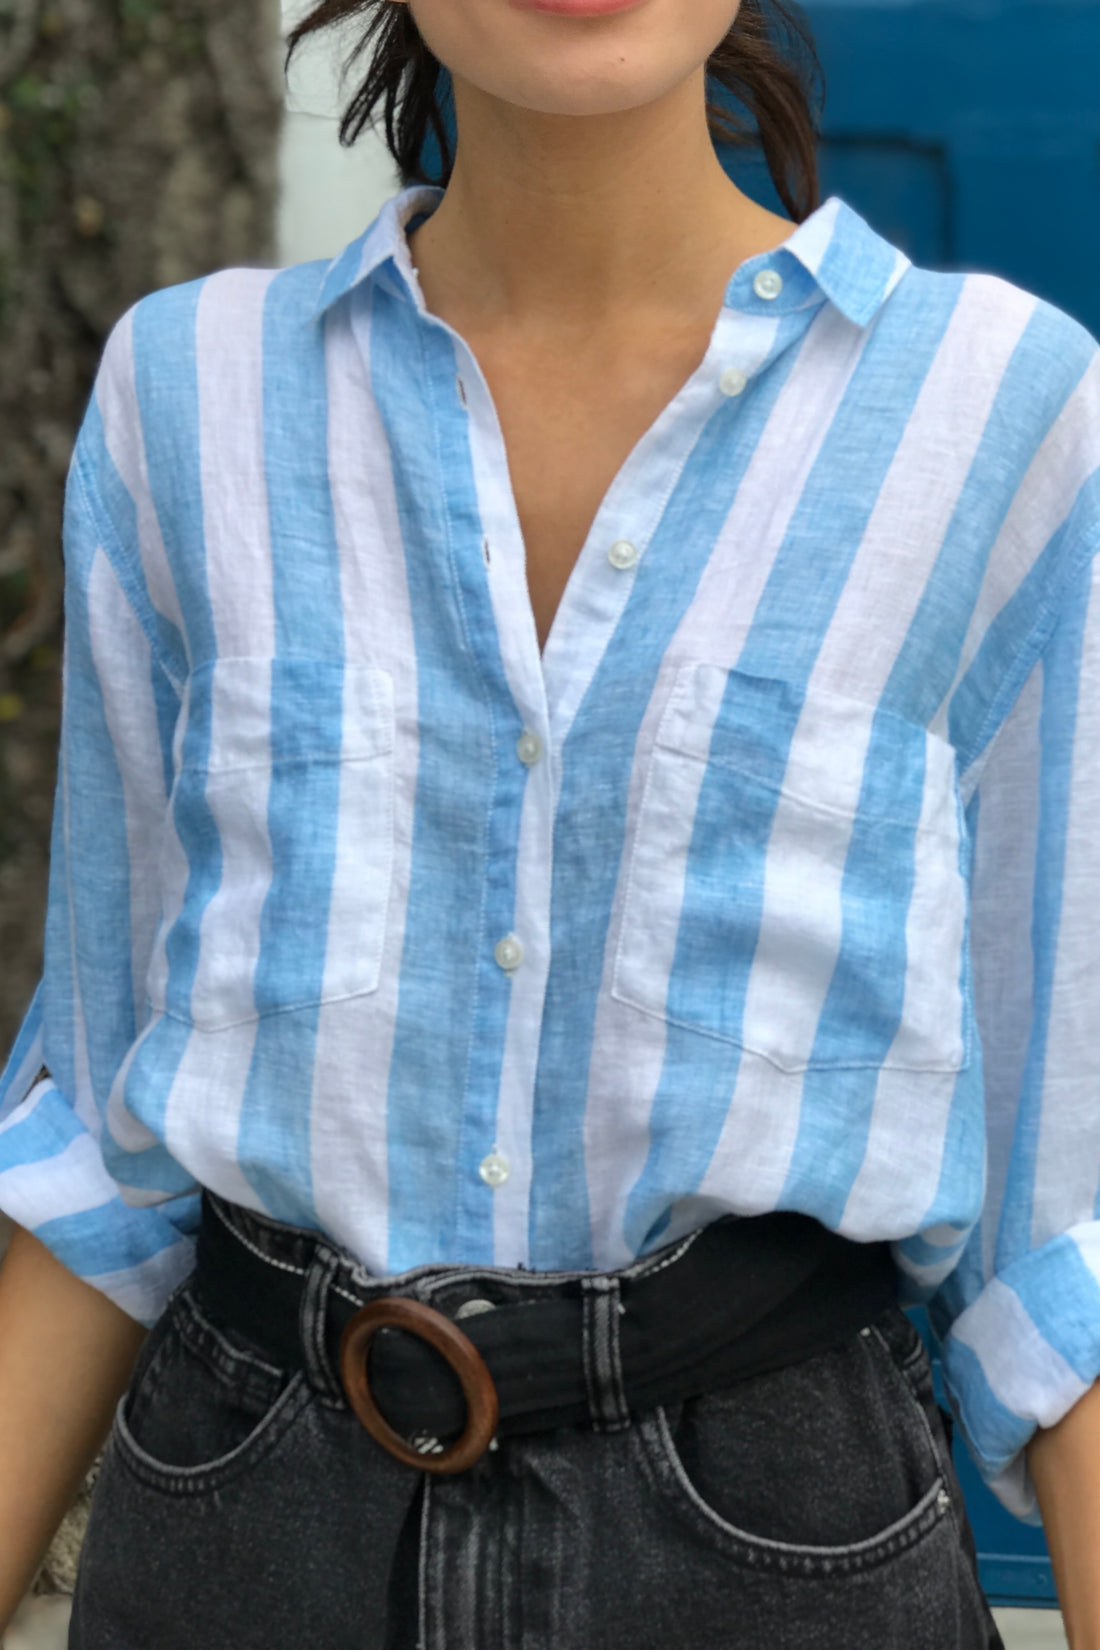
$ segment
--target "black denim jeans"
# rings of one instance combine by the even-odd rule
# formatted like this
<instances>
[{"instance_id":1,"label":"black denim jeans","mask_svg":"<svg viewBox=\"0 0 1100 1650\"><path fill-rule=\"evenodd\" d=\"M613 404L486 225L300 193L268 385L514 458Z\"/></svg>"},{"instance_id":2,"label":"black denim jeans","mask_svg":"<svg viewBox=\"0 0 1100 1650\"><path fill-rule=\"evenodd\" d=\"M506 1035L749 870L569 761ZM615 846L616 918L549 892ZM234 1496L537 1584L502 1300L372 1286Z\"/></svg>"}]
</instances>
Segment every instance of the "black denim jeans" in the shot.
<instances>
[{"instance_id":1,"label":"black denim jeans","mask_svg":"<svg viewBox=\"0 0 1100 1650\"><path fill-rule=\"evenodd\" d=\"M322 1243L302 1320L304 1368L288 1374L237 1332L206 1321L191 1282L178 1291L146 1343L116 1421L98 1485L73 1608L70 1650L734 1650L989 1650L1002 1644L978 1583L973 1545L923 1342L901 1310L893 1307L832 1350L727 1389L644 1413L617 1432L574 1427L503 1439L467 1473L438 1479L402 1465L375 1443L350 1411L316 1325L335 1254ZM532 1274L479 1268L477 1293L502 1302L521 1299ZM248 1241L277 1258L278 1229L254 1221Z\"/></svg>"}]
</instances>

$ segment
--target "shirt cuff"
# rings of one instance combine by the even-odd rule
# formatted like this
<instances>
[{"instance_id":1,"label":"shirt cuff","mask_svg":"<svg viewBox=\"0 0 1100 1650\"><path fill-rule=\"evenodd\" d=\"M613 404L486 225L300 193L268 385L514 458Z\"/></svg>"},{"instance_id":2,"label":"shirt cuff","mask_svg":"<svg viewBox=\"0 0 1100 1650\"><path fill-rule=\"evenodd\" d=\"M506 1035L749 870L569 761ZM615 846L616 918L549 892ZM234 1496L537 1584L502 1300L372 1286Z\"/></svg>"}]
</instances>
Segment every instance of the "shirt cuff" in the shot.
<instances>
[{"instance_id":1,"label":"shirt cuff","mask_svg":"<svg viewBox=\"0 0 1100 1650\"><path fill-rule=\"evenodd\" d=\"M1010 1513L1031 1524L1041 1521L1024 1449L1039 1428L1056 1426L1100 1377L1100 1221L1080 1224L1000 1271L950 1326L942 1345L944 1378L951 1405L983 1479Z\"/></svg>"},{"instance_id":2,"label":"shirt cuff","mask_svg":"<svg viewBox=\"0 0 1100 1650\"><path fill-rule=\"evenodd\" d=\"M200 1194L154 1206L136 1207L124 1202L106 1168L97 1142L82 1124L52 1078L44 1078L0 1121L0 1210L39 1239L74 1274L112 1299L125 1313L148 1327L156 1321L173 1291L194 1269L194 1239Z\"/></svg>"}]
</instances>

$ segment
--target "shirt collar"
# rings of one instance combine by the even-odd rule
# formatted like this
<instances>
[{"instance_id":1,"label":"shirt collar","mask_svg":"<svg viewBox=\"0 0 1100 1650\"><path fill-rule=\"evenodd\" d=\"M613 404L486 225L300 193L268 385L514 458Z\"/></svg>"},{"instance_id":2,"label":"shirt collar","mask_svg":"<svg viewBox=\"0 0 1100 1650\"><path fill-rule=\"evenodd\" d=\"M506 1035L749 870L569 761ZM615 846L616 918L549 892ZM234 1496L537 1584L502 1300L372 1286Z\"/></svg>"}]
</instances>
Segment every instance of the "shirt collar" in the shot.
<instances>
[{"instance_id":1,"label":"shirt collar","mask_svg":"<svg viewBox=\"0 0 1100 1650\"><path fill-rule=\"evenodd\" d=\"M822 295L858 327L869 326L912 265L906 255L874 231L856 211L834 195L801 224L781 247L749 261L735 274L727 291L727 304L735 308L796 309L821 300ZM756 297L752 284L763 268L776 268L785 278L784 292L773 303Z\"/></svg>"},{"instance_id":2,"label":"shirt collar","mask_svg":"<svg viewBox=\"0 0 1100 1650\"><path fill-rule=\"evenodd\" d=\"M780 247L749 260L732 277L726 292L726 308L754 313L790 313L827 299L858 327L868 326L911 266L907 256L872 230L861 216L835 195L803 222ZM422 309L423 299L408 246L405 226L420 212L432 212L445 192L437 186L413 185L387 201L370 227L324 268L314 313L317 317L372 276L389 272ZM763 269L774 269L784 277L779 297L763 297L753 285Z\"/></svg>"},{"instance_id":3,"label":"shirt collar","mask_svg":"<svg viewBox=\"0 0 1100 1650\"><path fill-rule=\"evenodd\" d=\"M374 222L324 269L314 314L319 316L349 292L391 262L408 290L422 304L422 299L412 262L405 231L406 226L418 212L434 210L444 193L441 187L417 185L405 189L385 203Z\"/></svg>"}]
</instances>

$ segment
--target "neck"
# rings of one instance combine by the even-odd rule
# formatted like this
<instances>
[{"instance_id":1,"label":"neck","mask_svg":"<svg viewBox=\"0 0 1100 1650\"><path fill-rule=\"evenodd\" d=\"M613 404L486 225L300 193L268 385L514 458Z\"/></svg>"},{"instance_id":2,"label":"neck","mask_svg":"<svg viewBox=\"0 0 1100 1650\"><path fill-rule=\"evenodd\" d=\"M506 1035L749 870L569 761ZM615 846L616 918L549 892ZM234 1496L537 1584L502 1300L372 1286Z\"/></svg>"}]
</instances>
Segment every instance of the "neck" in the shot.
<instances>
[{"instance_id":1,"label":"neck","mask_svg":"<svg viewBox=\"0 0 1100 1650\"><path fill-rule=\"evenodd\" d=\"M689 326L745 259L783 243L793 225L758 206L735 187L720 167L706 122L702 72L660 103L612 115L577 117L547 115L515 107L455 79L455 99L460 139L453 174L440 206L409 242L429 310L463 316L472 328L513 329L556 338L647 316Z\"/></svg>"}]
</instances>

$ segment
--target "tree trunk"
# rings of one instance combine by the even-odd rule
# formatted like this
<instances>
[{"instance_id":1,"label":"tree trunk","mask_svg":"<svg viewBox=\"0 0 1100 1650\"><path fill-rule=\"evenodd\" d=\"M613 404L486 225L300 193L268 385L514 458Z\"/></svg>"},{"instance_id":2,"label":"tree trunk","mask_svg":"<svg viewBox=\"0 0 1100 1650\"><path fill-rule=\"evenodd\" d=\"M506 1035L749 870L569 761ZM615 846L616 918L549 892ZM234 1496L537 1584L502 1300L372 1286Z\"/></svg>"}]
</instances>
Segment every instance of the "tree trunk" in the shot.
<instances>
[{"instance_id":1,"label":"tree trunk","mask_svg":"<svg viewBox=\"0 0 1100 1650\"><path fill-rule=\"evenodd\" d=\"M63 482L105 336L124 310L145 293L228 266L273 262L277 148L282 103L278 51L278 0L0 0L0 530L0 1065L31 995L39 972L58 726ZM66 1587L71 1581L76 1543L63 1535L44 1585Z\"/></svg>"},{"instance_id":2,"label":"tree trunk","mask_svg":"<svg viewBox=\"0 0 1100 1650\"><path fill-rule=\"evenodd\" d=\"M281 115L276 0L0 0L0 511L0 1050L9 1044L38 974L48 821L52 802L61 575L60 532L63 479L105 334L125 309L146 292L234 264L272 262L277 140Z\"/></svg>"}]
</instances>

